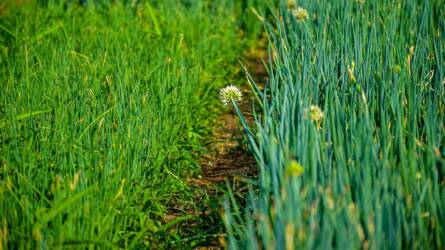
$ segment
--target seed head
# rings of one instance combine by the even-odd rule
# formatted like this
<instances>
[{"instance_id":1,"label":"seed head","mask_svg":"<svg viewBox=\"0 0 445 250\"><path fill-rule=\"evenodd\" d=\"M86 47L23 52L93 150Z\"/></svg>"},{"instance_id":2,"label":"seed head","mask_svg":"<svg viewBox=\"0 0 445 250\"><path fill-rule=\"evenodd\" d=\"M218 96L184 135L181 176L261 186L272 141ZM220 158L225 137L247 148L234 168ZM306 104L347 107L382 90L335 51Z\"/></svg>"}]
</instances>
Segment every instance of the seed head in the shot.
<instances>
[{"instance_id":1,"label":"seed head","mask_svg":"<svg viewBox=\"0 0 445 250\"><path fill-rule=\"evenodd\" d=\"M221 89L220 92L220 98L224 105L229 105L227 104L231 102L231 100L238 101L242 100L242 93L236 86L230 85L226 87Z\"/></svg>"},{"instance_id":2,"label":"seed head","mask_svg":"<svg viewBox=\"0 0 445 250\"><path fill-rule=\"evenodd\" d=\"M299 7L297 7L292 9L292 13L295 17L297 20L298 21L303 21L307 19L308 15L308 13L306 9Z\"/></svg>"},{"instance_id":3,"label":"seed head","mask_svg":"<svg viewBox=\"0 0 445 250\"><path fill-rule=\"evenodd\" d=\"M318 106L312 105L307 109L305 111L305 117L310 119L311 120L315 122L318 122L322 120L324 116L323 112L322 111Z\"/></svg>"}]
</instances>

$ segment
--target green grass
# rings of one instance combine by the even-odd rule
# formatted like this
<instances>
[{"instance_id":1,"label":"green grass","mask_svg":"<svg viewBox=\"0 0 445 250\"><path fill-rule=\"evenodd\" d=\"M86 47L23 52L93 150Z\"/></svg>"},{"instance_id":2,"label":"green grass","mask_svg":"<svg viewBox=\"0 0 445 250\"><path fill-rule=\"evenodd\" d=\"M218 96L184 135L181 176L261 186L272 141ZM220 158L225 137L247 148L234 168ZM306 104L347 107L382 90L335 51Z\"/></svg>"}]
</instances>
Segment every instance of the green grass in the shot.
<instances>
[{"instance_id":1,"label":"green grass","mask_svg":"<svg viewBox=\"0 0 445 250\"><path fill-rule=\"evenodd\" d=\"M445 245L445 60L445 17L444 0L417 1L381 0L354 1L350 0L323 1L301 0L297 4L308 11L308 20L298 22L283 4L272 22L268 23L270 40L269 82L263 91L256 91L261 109L257 114L256 127L246 134L261 171L256 192L252 192L250 205L245 209L238 208L236 203L226 203L226 221L230 249L443 249ZM325 115L321 122L311 121L306 113L311 104L319 106ZM302 165L304 172L300 175L296 164Z\"/></svg>"},{"instance_id":2,"label":"green grass","mask_svg":"<svg viewBox=\"0 0 445 250\"><path fill-rule=\"evenodd\" d=\"M177 222L194 219L189 216L180 217L169 223L163 220L168 211L168 204L189 204L196 208L194 193L183 180L199 172L198 159L203 153L220 106L216 90L239 77L237 59L249 41L241 37L241 27L252 38L260 31L250 20L252 15L240 14L254 5L252 1L144 1L137 3L101 3L81 5L69 1L31 2L6 7L0 17L0 81L2 85L0 103L0 246L13 249L26 248L135 248L161 246L171 241L181 241L180 229L174 227Z\"/></svg>"}]
</instances>

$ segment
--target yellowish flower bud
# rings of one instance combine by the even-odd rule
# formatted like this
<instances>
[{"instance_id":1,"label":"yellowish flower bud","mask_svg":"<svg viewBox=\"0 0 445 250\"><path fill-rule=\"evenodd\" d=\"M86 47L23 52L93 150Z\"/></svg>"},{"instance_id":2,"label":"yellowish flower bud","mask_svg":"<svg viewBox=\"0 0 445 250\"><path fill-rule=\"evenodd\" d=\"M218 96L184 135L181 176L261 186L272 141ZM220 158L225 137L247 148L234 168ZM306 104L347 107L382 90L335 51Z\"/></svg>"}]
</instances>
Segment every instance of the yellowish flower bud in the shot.
<instances>
[{"instance_id":1,"label":"yellowish flower bud","mask_svg":"<svg viewBox=\"0 0 445 250\"><path fill-rule=\"evenodd\" d=\"M286 174L289 176L300 176L304 173L304 169L297 161L293 160L289 163L289 164L286 170Z\"/></svg>"}]
</instances>

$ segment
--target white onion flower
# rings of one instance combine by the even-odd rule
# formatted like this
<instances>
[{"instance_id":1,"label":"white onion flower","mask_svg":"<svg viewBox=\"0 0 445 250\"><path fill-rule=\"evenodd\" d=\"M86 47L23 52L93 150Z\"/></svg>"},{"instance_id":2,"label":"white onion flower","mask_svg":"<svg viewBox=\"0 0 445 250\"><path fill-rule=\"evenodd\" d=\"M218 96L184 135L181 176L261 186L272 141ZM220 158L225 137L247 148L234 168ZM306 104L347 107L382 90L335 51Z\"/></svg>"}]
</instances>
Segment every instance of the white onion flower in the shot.
<instances>
[{"instance_id":1,"label":"white onion flower","mask_svg":"<svg viewBox=\"0 0 445 250\"><path fill-rule=\"evenodd\" d=\"M241 101L242 99L242 93L236 86L230 85L226 87L221 89L220 92L220 98L222 102L224 105L228 105L231 101L232 100L237 101Z\"/></svg>"},{"instance_id":2,"label":"white onion flower","mask_svg":"<svg viewBox=\"0 0 445 250\"><path fill-rule=\"evenodd\" d=\"M305 117L315 122L318 122L322 120L324 116L323 112L322 111L318 106L312 105L310 107L305 110Z\"/></svg>"},{"instance_id":3,"label":"white onion flower","mask_svg":"<svg viewBox=\"0 0 445 250\"><path fill-rule=\"evenodd\" d=\"M295 17L297 20L298 21L303 21L307 19L308 17L308 13L306 9L299 7L297 7L292 9L292 13Z\"/></svg>"}]
</instances>

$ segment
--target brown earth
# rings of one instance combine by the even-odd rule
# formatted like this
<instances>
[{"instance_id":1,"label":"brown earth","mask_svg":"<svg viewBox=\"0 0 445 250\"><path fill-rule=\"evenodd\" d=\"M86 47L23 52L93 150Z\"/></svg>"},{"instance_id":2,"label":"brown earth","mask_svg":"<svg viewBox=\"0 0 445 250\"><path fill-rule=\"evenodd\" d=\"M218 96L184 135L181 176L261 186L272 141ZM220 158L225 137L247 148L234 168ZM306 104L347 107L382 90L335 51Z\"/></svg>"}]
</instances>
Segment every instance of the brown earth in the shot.
<instances>
[{"instance_id":1,"label":"brown earth","mask_svg":"<svg viewBox=\"0 0 445 250\"><path fill-rule=\"evenodd\" d=\"M238 118L232 107L228 107L218 120L219 128L215 131L213 137L215 141L209 146L216 154L212 156L208 155L204 155L202 163L202 178L189 180L191 184L200 185L213 184L226 181L230 178L238 177L243 178L250 178L257 175L257 169L255 165L255 160L246 148ZM248 71L260 87L264 85L267 80L267 73L262 60L268 56L264 47L255 48L248 51L245 56L247 61L245 65ZM243 99L238 104L249 125L253 125L254 119L251 111L254 98L252 91L247 83L240 87L243 94Z\"/></svg>"},{"instance_id":2,"label":"brown earth","mask_svg":"<svg viewBox=\"0 0 445 250\"><path fill-rule=\"evenodd\" d=\"M187 227L191 233L199 231L200 234L207 235L195 249L223 249L225 244L225 235L221 232L223 228L220 215L221 209L220 199L226 194L222 190L226 189L225 185L229 184L233 192L236 196L241 197L247 192L247 181L259 175L255 160L249 151L244 140L239 121L233 107L227 106L224 113L219 116L217 121L218 127L213 134L213 140L209 146L209 151L214 153L204 155L201 160L201 175L187 180L188 185L194 189L199 190L196 194L195 203L204 205L198 210L194 207L185 208L172 205L168 214L164 217L164 221L168 223L185 214L183 213L199 217L195 220L190 220L179 225L181 227ZM246 52L244 65L260 87L264 85L267 80L267 73L264 66L263 59L267 57L267 53L263 45ZM254 119L251 111L254 98L253 94L246 80L246 84L240 87L243 94L243 100L237 103L250 126L254 125ZM208 196L217 204L210 204ZM189 240L195 240L196 237L190 236Z\"/></svg>"}]
</instances>

